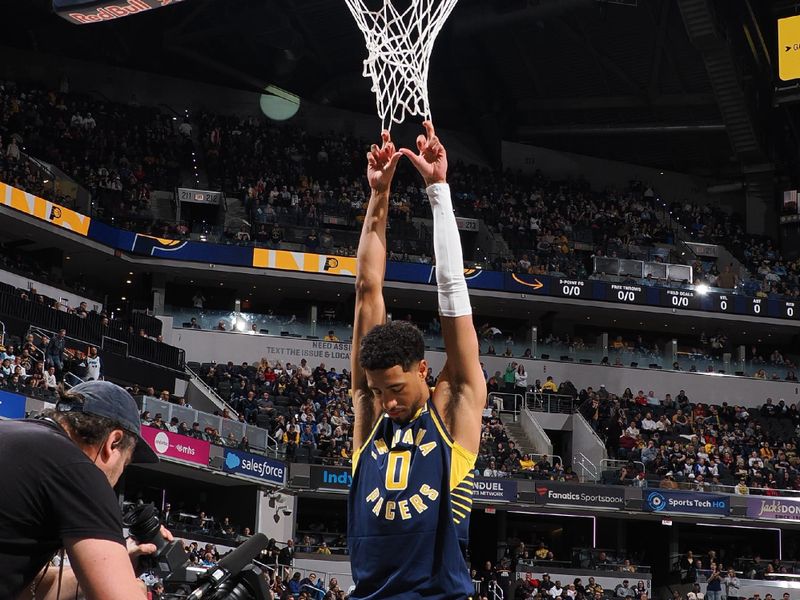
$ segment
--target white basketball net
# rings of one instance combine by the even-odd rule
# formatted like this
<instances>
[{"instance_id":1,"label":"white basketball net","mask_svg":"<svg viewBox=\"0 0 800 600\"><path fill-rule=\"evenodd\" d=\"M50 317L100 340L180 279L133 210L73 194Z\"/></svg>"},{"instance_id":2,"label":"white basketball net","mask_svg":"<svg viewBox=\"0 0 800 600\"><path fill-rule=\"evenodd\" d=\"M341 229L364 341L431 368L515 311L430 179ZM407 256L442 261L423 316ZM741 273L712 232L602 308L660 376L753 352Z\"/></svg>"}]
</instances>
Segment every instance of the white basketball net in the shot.
<instances>
[{"instance_id":1,"label":"white basketball net","mask_svg":"<svg viewBox=\"0 0 800 600\"><path fill-rule=\"evenodd\" d=\"M435 40L458 0L411 0L410 6L401 12L392 4L392 0L383 0L383 7L376 11L369 10L363 0L345 0L359 28L364 35L369 56L364 62L363 76L372 80L372 90L376 96L378 113L384 129L390 129L393 122L401 124L409 114L431 119L427 85L430 60Z\"/></svg>"}]
</instances>

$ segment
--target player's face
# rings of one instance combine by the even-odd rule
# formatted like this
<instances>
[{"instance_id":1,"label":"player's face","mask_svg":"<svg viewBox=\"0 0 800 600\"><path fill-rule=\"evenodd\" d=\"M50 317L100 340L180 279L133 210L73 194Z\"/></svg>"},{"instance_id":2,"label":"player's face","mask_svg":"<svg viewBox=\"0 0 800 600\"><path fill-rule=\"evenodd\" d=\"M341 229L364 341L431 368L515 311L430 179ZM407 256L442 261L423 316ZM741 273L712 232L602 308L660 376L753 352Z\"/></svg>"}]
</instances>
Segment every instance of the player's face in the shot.
<instances>
[{"instance_id":1,"label":"player's face","mask_svg":"<svg viewBox=\"0 0 800 600\"><path fill-rule=\"evenodd\" d=\"M427 399L428 391L425 382L425 375L427 371L427 362L423 359L405 372L400 364L385 370L366 370L366 376L369 387L376 399L380 401L382 408L395 423L405 423L412 419L415 414Z\"/></svg>"}]
</instances>

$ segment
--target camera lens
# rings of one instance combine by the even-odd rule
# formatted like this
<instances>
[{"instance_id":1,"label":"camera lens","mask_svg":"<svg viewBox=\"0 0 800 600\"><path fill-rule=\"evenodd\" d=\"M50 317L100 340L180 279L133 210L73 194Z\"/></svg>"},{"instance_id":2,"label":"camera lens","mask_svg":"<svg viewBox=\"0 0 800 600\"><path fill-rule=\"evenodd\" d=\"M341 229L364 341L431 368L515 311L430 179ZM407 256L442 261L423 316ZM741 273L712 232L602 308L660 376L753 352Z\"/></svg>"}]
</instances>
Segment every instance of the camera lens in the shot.
<instances>
[{"instance_id":1,"label":"camera lens","mask_svg":"<svg viewBox=\"0 0 800 600\"><path fill-rule=\"evenodd\" d=\"M150 543L155 544L159 551L168 544L160 532L160 521L156 509L153 504L146 504L137 506L126 513L123 519L123 523L129 530L132 537L140 544Z\"/></svg>"}]
</instances>

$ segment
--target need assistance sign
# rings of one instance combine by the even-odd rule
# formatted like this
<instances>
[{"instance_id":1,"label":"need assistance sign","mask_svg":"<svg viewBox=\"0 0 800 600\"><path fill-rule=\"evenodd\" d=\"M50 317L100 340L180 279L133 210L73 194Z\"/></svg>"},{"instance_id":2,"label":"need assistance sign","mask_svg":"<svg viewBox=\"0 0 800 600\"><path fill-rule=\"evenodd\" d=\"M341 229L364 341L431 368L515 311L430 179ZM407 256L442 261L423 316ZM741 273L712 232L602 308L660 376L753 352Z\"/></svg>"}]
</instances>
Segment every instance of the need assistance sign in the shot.
<instances>
[{"instance_id":1,"label":"need assistance sign","mask_svg":"<svg viewBox=\"0 0 800 600\"><path fill-rule=\"evenodd\" d=\"M793 16L778 20L778 40L779 46L778 50L779 60L779 76L781 80L786 81L792 80L800 78L800 16Z\"/></svg>"}]
</instances>

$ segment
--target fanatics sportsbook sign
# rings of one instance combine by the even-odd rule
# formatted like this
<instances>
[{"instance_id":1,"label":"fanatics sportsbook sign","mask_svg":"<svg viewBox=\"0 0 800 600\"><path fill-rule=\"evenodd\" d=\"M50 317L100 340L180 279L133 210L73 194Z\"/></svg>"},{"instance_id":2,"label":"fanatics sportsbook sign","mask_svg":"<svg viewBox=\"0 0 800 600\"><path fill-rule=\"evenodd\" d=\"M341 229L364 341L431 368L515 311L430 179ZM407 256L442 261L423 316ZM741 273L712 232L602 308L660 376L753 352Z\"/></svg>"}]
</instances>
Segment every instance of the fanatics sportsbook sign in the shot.
<instances>
[{"instance_id":1,"label":"fanatics sportsbook sign","mask_svg":"<svg viewBox=\"0 0 800 600\"><path fill-rule=\"evenodd\" d=\"M621 509L625 508L625 495L623 489L599 486L567 484L555 482L537 482L535 488L536 492L535 503L541 504L572 506L587 508L604 508Z\"/></svg>"}]
</instances>

